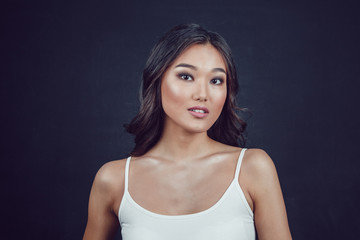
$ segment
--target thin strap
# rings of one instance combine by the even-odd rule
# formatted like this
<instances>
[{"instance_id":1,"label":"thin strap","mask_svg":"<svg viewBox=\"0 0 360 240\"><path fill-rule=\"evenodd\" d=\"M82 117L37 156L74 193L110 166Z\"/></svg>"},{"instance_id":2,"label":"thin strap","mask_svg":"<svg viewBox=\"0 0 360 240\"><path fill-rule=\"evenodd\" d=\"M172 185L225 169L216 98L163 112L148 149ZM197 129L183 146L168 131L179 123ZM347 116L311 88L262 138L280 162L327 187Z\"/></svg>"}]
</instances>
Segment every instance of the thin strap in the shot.
<instances>
[{"instance_id":1,"label":"thin strap","mask_svg":"<svg viewBox=\"0 0 360 240\"><path fill-rule=\"evenodd\" d=\"M236 169L235 175L235 179L238 179L239 177L240 170L242 161L246 150L246 148L243 148L240 153L237 164Z\"/></svg>"},{"instance_id":2,"label":"thin strap","mask_svg":"<svg viewBox=\"0 0 360 240\"><path fill-rule=\"evenodd\" d=\"M129 168L131 156L129 156L126 161L125 172L125 180L124 193L128 191L128 182Z\"/></svg>"}]
</instances>

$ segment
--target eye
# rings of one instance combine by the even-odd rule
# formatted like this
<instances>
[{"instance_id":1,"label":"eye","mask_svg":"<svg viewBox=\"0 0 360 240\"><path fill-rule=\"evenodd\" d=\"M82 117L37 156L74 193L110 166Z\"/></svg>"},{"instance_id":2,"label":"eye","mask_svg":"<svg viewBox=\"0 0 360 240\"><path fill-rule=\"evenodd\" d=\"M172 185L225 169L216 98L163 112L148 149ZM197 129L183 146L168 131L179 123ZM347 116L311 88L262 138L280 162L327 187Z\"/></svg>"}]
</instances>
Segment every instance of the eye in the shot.
<instances>
[{"instance_id":1,"label":"eye","mask_svg":"<svg viewBox=\"0 0 360 240\"><path fill-rule=\"evenodd\" d=\"M189 81L193 80L193 77L191 75L184 73L182 73L178 75L178 77L184 80Z\"/></svg>"},{"instance_id":2,"label":"eye","mask_svg":"<svg viewBox=\"0 0 360 240\"><path fill-rule=\"evenodd\" d=\"M214 78L216 79L212 79L210 82L215 85L219 85L223 83L225 81L223 79L219 78Z\"/></svg>"}]
</instances>

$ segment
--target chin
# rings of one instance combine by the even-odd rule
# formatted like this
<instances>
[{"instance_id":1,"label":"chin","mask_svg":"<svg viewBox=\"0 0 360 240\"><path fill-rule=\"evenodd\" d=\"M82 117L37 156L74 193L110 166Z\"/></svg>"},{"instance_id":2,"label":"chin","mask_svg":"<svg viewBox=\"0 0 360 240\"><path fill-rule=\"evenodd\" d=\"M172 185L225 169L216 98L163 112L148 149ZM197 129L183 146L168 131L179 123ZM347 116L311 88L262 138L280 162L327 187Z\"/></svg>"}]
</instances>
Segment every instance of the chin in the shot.
<instances>
[{"instance_id":1,"label":"chin","mask_svg":"<svg viewBox=\"0 0 360 240\"><path fill-rule=\"evenodd\" d=\"M202 133L206 132L211 128L207 126L192 126L194 127L189 127L185 128L186 130L187 131L193 133Z\"/></svg>"}]
</instances>

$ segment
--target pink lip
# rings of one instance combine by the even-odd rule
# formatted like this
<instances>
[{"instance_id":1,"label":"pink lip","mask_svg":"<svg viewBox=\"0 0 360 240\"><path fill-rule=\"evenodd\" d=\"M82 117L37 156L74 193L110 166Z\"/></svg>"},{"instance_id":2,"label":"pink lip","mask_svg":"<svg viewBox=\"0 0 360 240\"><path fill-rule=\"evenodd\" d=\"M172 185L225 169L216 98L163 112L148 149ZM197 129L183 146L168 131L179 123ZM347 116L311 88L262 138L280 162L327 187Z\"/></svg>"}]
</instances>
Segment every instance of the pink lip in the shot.
<instances>
[{"instance_id":1,"label":"pink lip","mask_svg":"<svg viewBox=\"0 0 360 240\"><path fill-rule=\"evenodd\" d=\"M197 106L195 106L188 109L188 110L190 114L197 118L202 118L206 117L209 113L209 110L205 107ZM199 112L195 112L191 110L203 110L204 112L205 113Z\"/></svg>"}]
</instances>

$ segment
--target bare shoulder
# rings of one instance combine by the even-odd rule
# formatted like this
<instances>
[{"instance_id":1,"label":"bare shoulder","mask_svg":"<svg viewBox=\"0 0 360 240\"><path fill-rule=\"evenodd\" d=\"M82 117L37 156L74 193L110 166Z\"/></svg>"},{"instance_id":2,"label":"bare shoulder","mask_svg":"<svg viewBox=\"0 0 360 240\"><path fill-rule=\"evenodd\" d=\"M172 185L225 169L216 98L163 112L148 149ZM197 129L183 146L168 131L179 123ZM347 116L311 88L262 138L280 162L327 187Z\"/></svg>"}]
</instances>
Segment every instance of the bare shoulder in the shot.
<instances>
[{"instance_id":1,"label":"bare shoulder","mask_svg":"<svg viewBox=\"0 0 360 240\"><path fill-rule=\"evenodd\" d=\"M103 165L98 171L96 175L94 180L93 187L99 191L104 193L105 192L109 194L119 194L119 192L123 191L124 181L125 167L126 163L126 159L121 159L123 160L117 160L108 162Z\"/></svg>"},{"instance_id":2,"label":"bare shoulder","mask_svg":"<svg viewBox=\"0 0 360 240\"><path fill-rule=\"evenodd\" d=\"M280 189L279 181L276 169L274 164L272 160L268 154L264 150L258 149L248 149L244 157L242 166L241 171L242 181L246 184L246 188L250 195L251 195L254 202L259 199L259 197L269 191L274 191L274 189Z\"/></svg>"},{"instance_id":3,"label":"bare shoulder","mask_svg":"<svg viewBox=\"0 0 360 240\"><path fill-rule=\"evenodd\" d=\"M109 162L103 165L98 171L93 182L92 188L90 193L88 211L88 220L83 239L110 239L110 237L114 236L118 227L118 221L117 217L118 210L124 189L124 170L126 161L122 160L118 160Z\"/></svg>"},{"instance_id":4,"label":"bare shoulder","mask_svg":"<svg viewBox=\"0 0 360 240\"><path fill-rule=\"evenodd\" d=\"M243 160L242 167L245 170L253 176L257 178L260 176L276 174L276 170L273 162L269 155L263 150L261 149L247 149L246 153Z\"/></svg>"},{"instance_id":5,"label":"bare shoulder","mask_svg":"<svg viewBox=\"0 0 360 240\"><path fill-rule=\"evenodd\" d=\"M285 206L280 185L275 166L271 158L264 150L258 149L248 149L244 157L242 169L243 173L243 180L246 191L245 192L248 201L254 212L255 216L254 218L259 239L291 239L291 234L288 225Z\"/></svg>"}]
</instances>

